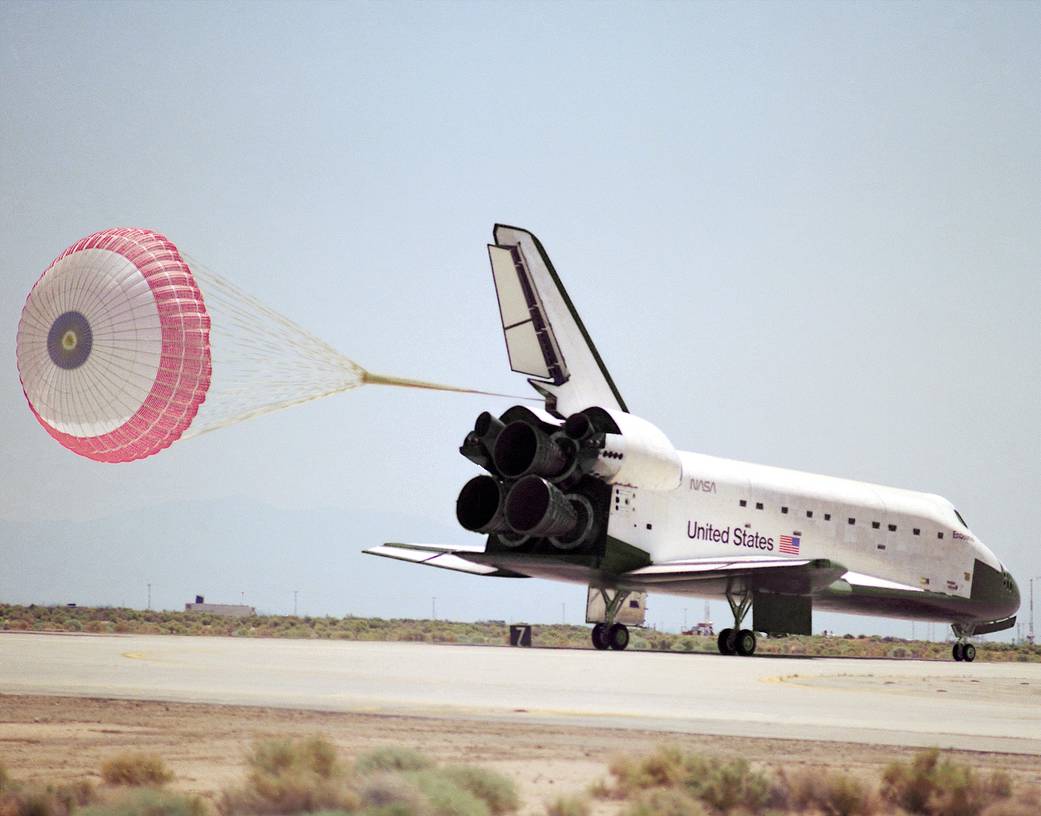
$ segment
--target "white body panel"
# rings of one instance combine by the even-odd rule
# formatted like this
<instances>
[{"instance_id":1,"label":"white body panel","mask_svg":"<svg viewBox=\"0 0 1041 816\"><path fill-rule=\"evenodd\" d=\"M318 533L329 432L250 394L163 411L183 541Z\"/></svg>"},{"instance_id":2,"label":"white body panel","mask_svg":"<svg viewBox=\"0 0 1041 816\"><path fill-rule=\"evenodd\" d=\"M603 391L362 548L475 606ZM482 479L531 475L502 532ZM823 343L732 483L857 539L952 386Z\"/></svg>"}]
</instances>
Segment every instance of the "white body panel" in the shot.
<instances>
[{"instance_id":1,"label":"white body panel","mask_svg":"<svg viewBox=\"0 0 1041 816\"><path fill-rule=\"evenodd\" d=\"M689 559L751 555L798 559L827 559L843 565L851 572L906 587L969 598L975 559L1000 571L1000 561L960 523L952 505L940 496L685 452L680 454L684 470L680 487L663 492L617 485L607 533L648 552L653 564ZM780 535L799 537L798 555L784 555L779 550Z\"/></svg>"},{"instance_id":2,"label":"white body panel","mask_svg":"<svg viewBox=\"0 0 1041 816\"><path fill-rule=\"evenodd\" d=\"M607 434L605 445L595 466L593 472L609 484L631 485L654 491L678 489L682 482L683 466L680 456L664 433L654 425L632 414L612 411L608 412L619 427L621 434Z\"/></svg>"}]
</instances>

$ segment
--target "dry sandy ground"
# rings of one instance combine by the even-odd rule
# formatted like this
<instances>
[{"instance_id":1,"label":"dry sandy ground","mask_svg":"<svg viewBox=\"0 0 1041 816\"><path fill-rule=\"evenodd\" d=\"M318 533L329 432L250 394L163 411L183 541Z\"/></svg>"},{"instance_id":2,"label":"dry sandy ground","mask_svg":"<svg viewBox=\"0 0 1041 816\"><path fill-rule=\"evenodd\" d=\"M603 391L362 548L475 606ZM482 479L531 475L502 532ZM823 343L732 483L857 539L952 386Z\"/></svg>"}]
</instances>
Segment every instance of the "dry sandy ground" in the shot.
<instances>
[{"instance_id":1,"label":"dry sandy ground","mask_svg":"<svg viewBox=\"0 0 1041 816\"><path fill-rule=\"evenodd\" d=\"M754 763L794 768L805 766L832 766L875 778L884 763L913 755L913 749L845 743L741 738L578 727L191 704L36 696L0 695L0 760L16 779L50 781L97 778L101 761L124 750L146 750L161 755L176 774L175 787L209 795L236 784L244 775L244 753L254 739L324 733L348 756L384 744L409 745L442 760L477 763L500 770L516 780L526 800L524 814L543 814L543 802L561 793L579 791L606 775L606 762L617 752L645 752L666 739L699 752L722 756L742 755ZM1041 765L1037 757L965 751L949 753L979 769L1003 768L1019 781L1041 784ZM604 816L617 812L617 805L600 803L597 814Z\"/></svg>"}]
</instances>

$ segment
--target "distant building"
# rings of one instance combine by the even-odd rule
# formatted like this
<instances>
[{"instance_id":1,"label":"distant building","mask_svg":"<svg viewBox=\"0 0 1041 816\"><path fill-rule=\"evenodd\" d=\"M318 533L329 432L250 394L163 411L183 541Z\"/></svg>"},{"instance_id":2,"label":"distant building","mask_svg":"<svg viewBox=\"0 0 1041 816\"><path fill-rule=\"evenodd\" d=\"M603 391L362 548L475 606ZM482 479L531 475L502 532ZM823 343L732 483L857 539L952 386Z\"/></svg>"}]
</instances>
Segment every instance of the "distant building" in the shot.
<instances>
[{"instance_id":1,"label":"distant building","mask_svg":"<svg viewBox=\"0 0 1041 816\"><path fill-rule=\"evenodd\" d=\"M185 612L206 613L224 617L237 618L250 617L256 614L255 608L245 605L206 603L203 596L197 595L194 603L185 603Z\"/></svg>"}]
</instances>

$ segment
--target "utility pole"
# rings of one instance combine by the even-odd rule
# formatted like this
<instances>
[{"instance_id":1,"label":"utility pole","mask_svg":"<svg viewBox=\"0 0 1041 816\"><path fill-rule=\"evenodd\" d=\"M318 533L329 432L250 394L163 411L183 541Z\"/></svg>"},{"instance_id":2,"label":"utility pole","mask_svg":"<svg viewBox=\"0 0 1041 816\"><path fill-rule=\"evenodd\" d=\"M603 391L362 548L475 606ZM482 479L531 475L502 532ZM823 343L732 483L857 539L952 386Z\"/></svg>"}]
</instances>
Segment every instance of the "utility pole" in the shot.
<instances>
[{"instance_id":1,"label":"utility pole","mask_svg":"<svg viewBox=\"0 0 1041 816\"><path fill-rule=\"evenodd\" d=\"M151 587L152 587L151 583L147 583L147 609L151 611Z\"/></svg>"},{"instance_id":2,"label":"utility pole","mask_svg":"<svg viewBox=\"0 0 1041 816\"><path fill-rule=\"evenodd\" d=\"M1041 576L1035 576L1030 578L1030 606L1029 604L1030 614L1028 640L1030 644L1036 643L1035 636L1034 613L1034 584L1035 580L1041 580Z\"/></svg>"},{"instance_id":3,"label":"utility pole","mask_svg":"<svg viewBox=\"0 0 1041 816\"><path fill-rule=\"evenodd\" d=\"M437 599L435 595L432 599L432 619L437 621L436 603Z\"/></svg>"},{"instance_id":4,"label":"utility pole","mask_svg":"<svg viewBox=\"0 0 1041 816\"><path fill-rule=\"evenodd\" d=\"M293 614L296 618L298 611L298 598L299 590L293 590L294 601L293 610Z\"/></svg>"},{"instance_id":5,"label":"utility pole","mask_svg":"<svg viewBox=\"0 0 1041 816\"><path fill-rule=\"evenodd\" d=\"M562 624L566 624L566 603L562 603Z\"/></svg>"}]
</instances>

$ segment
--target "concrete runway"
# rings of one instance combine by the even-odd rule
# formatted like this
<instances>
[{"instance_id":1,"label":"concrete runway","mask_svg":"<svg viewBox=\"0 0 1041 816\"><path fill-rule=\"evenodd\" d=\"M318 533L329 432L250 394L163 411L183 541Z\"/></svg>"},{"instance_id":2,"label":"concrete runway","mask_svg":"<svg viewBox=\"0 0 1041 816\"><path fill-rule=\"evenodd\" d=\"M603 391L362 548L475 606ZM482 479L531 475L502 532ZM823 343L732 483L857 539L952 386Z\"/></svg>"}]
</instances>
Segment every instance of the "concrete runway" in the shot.
<instances>
[{"instance_id":1,"label":"concrete runway","mask_svg":"<svg viewBox=\"0 0 1041 816\"><path fill-rule=\"evenodd\" d=\"M727 735L954 748L1041 755L1041 664L936 662L772 657L737 658L715 655L453 646L428 644L152 636L78 636L7 633L0 635L0 693L106 697L546 723Z\"/></svg>"}]
</instances>

